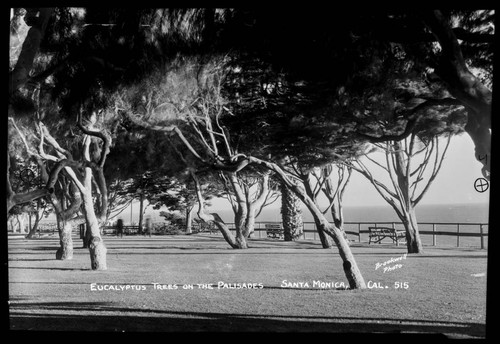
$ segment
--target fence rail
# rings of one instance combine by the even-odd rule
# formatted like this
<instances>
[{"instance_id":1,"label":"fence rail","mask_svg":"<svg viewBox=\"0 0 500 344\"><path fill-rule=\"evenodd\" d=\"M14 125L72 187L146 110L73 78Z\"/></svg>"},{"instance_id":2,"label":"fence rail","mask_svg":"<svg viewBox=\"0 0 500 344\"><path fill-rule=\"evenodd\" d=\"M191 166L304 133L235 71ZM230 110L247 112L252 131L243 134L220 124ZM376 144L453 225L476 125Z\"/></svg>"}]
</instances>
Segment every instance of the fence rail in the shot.
<instances>
[{"instance_id":1,"label":"fence rail","mask_svg":"<svg viewBox=\"0 0 500 344\"><path fill-rule=\"evenodd\" d=\"M487 231L488 227L488 223L466 223L438 222L418 222L420 235L424 236L428 235L432 236L432 246L437 246L437 236L456 236L456 246L460 248L460 237L468 237L479 238L479 242L481 249L485 248L485 239L488 235ZM403 222L344 222L344 229L345 233L356 237L358 242L362 241L363 233L368 238L369 231L367 227L372 226L387 227L388 225L394 228L403 228ZM307 239L307 234L312 234L314 240L319 240L315 223L313 222L303 222L303 233L301 239ZM281 224L281 222L271 221L259 222L255 223L255 230L258 238L266 237L266 224ZM449 227L453 227L453 230L438 230L438 228ZM234 231L234 223L227 223L231 230ZM431 226L432 230L428 230L422 229ZM354 225L357 230L351 230ZM474 228L472 232L470 228Z\"/></svg>"},{"instance_id":2,"label":"fence rail","mask_svg":"<svg viewBox=\"0 0 500 344\"><path fill-rule=\"evenodd\" d=\"M479 242L481 249L485 249L485 240L488 236L488 223L466 223L438 222L422 222L418 224L419 226L419 232L423 237L428 236L432 236L432 246L436 246L438 242L438 237L456 237L456 247L460 247L461 242L460 238L479 238ZM364 237L367 242L369 232L368 227L373 226L400 228L404 227L401 222L344 222L344 230L346 234L354 236L360 243ZM313 241L319 239L316 227L314 222L303 222L303 231L301 239L310 239L311 233ZM266 225L282 225L281 222L270 221L260 222L255 223L255 227L256 237L261 238L267 237L266 229ZM57 233L57 223L48 223L39 225L38 233ZM135 234L138 230L138 225L133 226L124 226L124 234ZM116 234L115 230L115 226L103 226L103 234ZM235 231L234 223L226 223L232 231ZM205 232L213 234L218 231L208 230ZM442 230L447 227L449 230ZM152 224L154 229L156 224Z\"/></svg>"}]
</instances>

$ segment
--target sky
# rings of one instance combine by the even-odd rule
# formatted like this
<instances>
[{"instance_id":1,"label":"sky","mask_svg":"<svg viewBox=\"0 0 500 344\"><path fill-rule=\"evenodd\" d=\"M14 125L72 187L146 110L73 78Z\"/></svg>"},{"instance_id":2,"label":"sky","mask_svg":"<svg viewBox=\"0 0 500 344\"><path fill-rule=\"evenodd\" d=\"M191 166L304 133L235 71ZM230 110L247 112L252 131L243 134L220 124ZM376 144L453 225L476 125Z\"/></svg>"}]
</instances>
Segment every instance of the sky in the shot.
<instances>
[{"instance_id":1,"label":"sky","mask_svg":"<svg viewBox=\"0 0 500 344\"><path fill-rule=\"evenodd\" d=\"M476 179L482 177L481 170L482 164L475 159L474 145L468 134L461 134L452 138L440 171L419 205L446 204L468 204L472 203L489 205L489 190L483 193L477 192L473 186ZM344 195L343 207L362 206L386 206L387 204L377 192L370 182L362 175L354 170ZM220 209L231 209L227 199L217 199L212 201L211 212ZM134 203L132 211L133 220L137 222L139 205ZM129 208L122 213L124 219L129 220L131 212ZM279 200L270 206L270 208L280 207ZM157 217L158 211L154 211L153 217ZM152 212L149 207L147 213Z\"/></svg>"},{"instance_id":2,"label":"sky","mask_svg":"<svg viewBox=\"0 0 500 344\"><path fill-rule=\"evenodd\" d=\"M489 203L489 190L482 193L477 192L474 187L474 183L476 179L482 177L481 171L482 165L475 157L474 149L474 145L469 135L463 134L461 135L452 137L448 150L446 154L440 171L419 204L440 204ZM386 205L385 202L366 178L357 173L353 173L349 184L345 192L344 201L344 206Z\"/></svg>"}]
</instances>

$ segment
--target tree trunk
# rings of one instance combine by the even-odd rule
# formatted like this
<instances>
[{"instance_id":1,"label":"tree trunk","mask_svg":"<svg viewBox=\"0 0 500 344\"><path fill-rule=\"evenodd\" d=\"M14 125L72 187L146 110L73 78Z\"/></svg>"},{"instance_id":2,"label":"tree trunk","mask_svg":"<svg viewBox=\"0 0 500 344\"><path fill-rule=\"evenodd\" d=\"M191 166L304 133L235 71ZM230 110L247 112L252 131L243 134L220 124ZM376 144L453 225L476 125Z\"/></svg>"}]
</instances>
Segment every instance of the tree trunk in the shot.
<instances>
[{"instance_id":1,"label":"tree trunk","mask_svg":"<svg viewBox=\"0 0 500 344\"><path fill-rule=\"evenodd\" d=\"M19 214L21 215L16 215L17 221L18 221L19 229L19 233L23 233L24 231L25 214Z\"/></svg>"},{"instance_id":2,"label":"tree trunk","mask_svg":"<svg viewBox=\"0 0 500 344\"><path fill-rule=\"evenodd\" d=\"M42 217L42 216L44 209L42 209L42 215L38 210L38 209L37 210L35 213L35 221L28 234L26 237L28 239L32 239L35 235L38 228L39 223ZM40 201L37 201L38 205L37 208L40 208Z\"/></svg>"},{"instance_id":3,"label":"tree trunk","mask_svg":"<svg viewBox=\"0 0 500 344\"><path fill-rule=\"evenodd\" d=\"M235 215L235 227L236 233L235 237L236 245L238 249L244 249L248 248L248 247L245 235L246 229L246 224L247 220L248 212L247 210L240 207L236 214Z\"/></svg>"},{"instance_id":4,"label":"tree trunk","mask_svg":"<svg viewBox=\"0 0 500 344\"><path fill-rule=\"evenodd\" d=\"M298 239L303 233L303 227L302 210L300 204L300 199L293 193L281 182L281 211L284 234L284 241L292 241Z\"/></svg>"},{"instance_id":5,"label":"tree trunk","mask_svg":"<svg viewBox=\"0 0 500 344\"><path fill-rule=\"evenodd\" d=\"M332 248L334 244L334 242L331 236L327 235L324 230L324 227L316 218L314 219L319 238L322 245L322 248L329 249L327 248Z\"/></svg>"},{"instance_id":6,"label":"tree trunk","mask_svg":"<svg viewBox=\"0 0 500 344\"><path fill-rule=\"evenodd\" d=\"M88 226L85 222L84 229L84 233L82 239L82 248L89 248L90 242L92 236Z\"/></svg>"},{"instance_id":7,"label":"tree trunk","mask_svg":"<svg viewBox=\"0 0 500 344\"><path fill-rule=\"evenodd\" d=\"M198 217L206 223L213 222L220 231L226 241L231 247L236 249L241 248L247 248L246 241L242 234L242 225L244 225L244 218L242 212L238 212L235 216L236 233L236 237L233 236L228 227L217 213L205 213L204 208L204 203L201 186L199 181L195 174L196 173L191 172L191 175L194 182L196 195L198 202Z\"/></svg>"},{"instance_id":8,"label":"tree trunk","mask_svg":"<svg viewBox=\"0 0 500 344\"><path fill-rule=\"evenodd\" d=\"M188 234L192 233L192 223L194 208L195 208L194 205L190 206L188 205L186 209L186 234Z\"/></svg>"},{"instance_id":9,"label":"tree trunk","mask_svg":"<svg viewBox=\"0 0 500 344\"><path fill-rule=\"evenodd\" d=\"M56 253L56 260L69 260L73 258L73 252L72 229L72 223L69 221L61 221L58 227L60 239L60 246Z\"/></svg>"},{"instance_id":10,"label":"tree trunk","mask_svg":"<svg viewBox=\"0 0 500 344\"><path fill-rule=\"evenodd\" d=\"M255 229L255 222L256 220L255 215L256 211L255 211L254 207L250 207L250 208L247 212L247 217L245 222L245 226L243 232L244 237L246 238L250 238L253 234Z\"/></svg>"},{"instance_id":11,"label":"tree trunk","mask_svg":"<svg viewBox=\"0 0 500 344\"><path fill-rule=\"evenodd\" d=\"M324 231L322 226L317 217L314 217L316 228L323 248L332 248L333 244L332 238L327 235ZM316 197L311 187L310 179L310 175L309 174L301 176L306 194L314 205L319 210L317 203Z\"/></svg>"},{"instance_id":12,"label":"tree trunk","mask_svg":"<svg viewBox=\"0 0 500 344\"><path fill-rule=\"evenodd\" d=\"M339 203L337 209L335 204L332 206L331 211L333 221L335 226L341 230L345 239L349 245L349 241L347 235L344 230L344 227L343 212L341 203Z\"/></svg>"},{"instance_id":13,"label":"tree trunk","mask_svg":"<svg viewBox=\"0 0 500 344\"><path fill-rule=\"evenodd\" d=\"M275 172L276 172L281 181L287 185L299 198L304 203L315 219L315 222L319 224L323 232L324 232L331 236L336 244L339 251L339 254L343 262L343 267L350 289L366 289L366 284L362 275L358 267L351 250L340 230L333 225L330 224L323 214L312 200L307 194L305 189L291 182L284 172L275 164L271 163L252 157L248 159L252 163L262 165Z\"/></svg>"},{"instance_id":14,"label":"tree trunk","mask_svg":"<svg viewBox=\"0 0 500 344\"><path fill-rule=\"evenodd\" d=\"M143 215L144 209L143 211L144 199L142 192L140 195L140 203L139 216L138 233L138 234L142 234L143 232Z\"/></svg>"},{"instance_id":15,"label":"tree trunk","mask_svg":"<svg viewBox=\"0 0 500 344\"><path fill-rule=\"evenodd\" d=\"M92 196L90 192L83 193L83 208L86 219L87 225L87 231L89 232L90 238L88 245L90 255L91 263L91 270L107 270L106 258L106 254L107 250L102 239L100 234L99 223L95 213L93 205Z\"/></svg>"},{"instance_id":16,"label":"tree trunk","mask_svg":"<svg viewBox=\"0 0 500 344\"><path fill-rule=\"evenodd\" d=\"M414 208L410 207L404 211L404 217L401 219L405 228L406 233L406 237L407 247L408 253L414 253L416 254L423 253L423 248L420 236Z\"/></svg>"},{"instance_id":17,"label":"tree trunk","mask_svg":"<svg viewBox=\"0 0 500 344\"><path fill-rule=\"evenodd\" d=\"M218 214L214 213L208 214L203 213L205 212L198 212L199 216L202 220L206 222L213 221L213 222L219 230L228 244L235 249L243 248L240 243L232 234L228 227L223 221Z\"/></svg>"},{"instance_id":18,"label":"tree trunk","mask_svg":"<svg viewBox=\"0 0 500 344\"><path fill-rule=\"evenodd\" d=\"M321 229L321 232L328 233L333 239L337 247L338 247L339 253L343 261L343 269L351 289L366 288L366 285L352 253L348 243L344 236L342 231L333 225L329 223L326 219L320 217L318 213L316 216L319 218L315 218L316 222L319 223L319 227L317 227Z\"/></svg>"}]
</instances>

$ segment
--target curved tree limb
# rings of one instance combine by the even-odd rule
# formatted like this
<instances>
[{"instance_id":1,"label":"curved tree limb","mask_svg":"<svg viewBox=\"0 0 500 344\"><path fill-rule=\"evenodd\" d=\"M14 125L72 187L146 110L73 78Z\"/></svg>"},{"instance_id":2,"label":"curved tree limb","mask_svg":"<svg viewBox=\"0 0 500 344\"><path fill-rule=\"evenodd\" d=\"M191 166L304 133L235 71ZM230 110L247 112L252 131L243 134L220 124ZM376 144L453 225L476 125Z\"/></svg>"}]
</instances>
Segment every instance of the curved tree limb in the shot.
<instances>
[{"instance_id":1,"label":"curved tree limb","mask_svg":"<svg viewBox=\"0 0 500 344\"><path fill-rule=\"evenodd\" d=\"M15 67L9 74L9 85L8 87L9 97L29 80L29 74L33 67L33 63L36 55L38 53L41 42L45 33L48 22L54 11L54 8L40 8L38 16L32 16L29 10L25 17L26 24L31 27L23 43L21 52L19 56Z\"/></svg>"},{"instance_id":2,"label":"curved tree limb","mask_svg":"<svg viewBox=\"0 0 500 344\"><path fill-rule=\"evenodd\" d=\"M475 145L476 159L483 164L482 173L488 180L490 176L491 146L491 115L492 91L482 83L480 79L473 74L469 69L463 56L460 44L456 35L441 11L437 10L420 12L424 24L428 26L439 42L442 48L442 56L438 67L435 72L447 85L448 89L453 96L459 100L466 106L468 114L468 122L465 129L472 139Z\"/></svg>"},{"instance_id":3,"label":"curved tree limb","mask_svg":"<svg viewBox=\"0 0 500 344\"><path fill-rule=\"evenodd\" d=\"M360 138L365 139L372 143L376 143L388 141L399 141L404 139L410 135L413 131L418 121L418 112L436 106L444 106L463 105L463 103L456 99L452 98L443 98L441 99L429 99L425 101L414 107L407 112L405 116L408 120L408 121L403 132L399 134L395 134L385 135L378 137L373 136L362 133L357 134Z\"/></svg>"}]
</instances>

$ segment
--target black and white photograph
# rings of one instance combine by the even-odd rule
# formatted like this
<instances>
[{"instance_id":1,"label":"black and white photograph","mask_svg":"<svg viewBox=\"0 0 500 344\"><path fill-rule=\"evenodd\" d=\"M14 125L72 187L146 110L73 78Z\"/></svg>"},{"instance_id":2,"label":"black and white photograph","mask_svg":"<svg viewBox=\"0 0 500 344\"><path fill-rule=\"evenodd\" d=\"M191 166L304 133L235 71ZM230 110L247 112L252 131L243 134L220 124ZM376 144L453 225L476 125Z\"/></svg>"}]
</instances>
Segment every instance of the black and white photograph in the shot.
<instances>
[{"instance_id":1,"label":"black and white photograph","mask_svg":"<svg viewBox=\"0 0 500 344\"><path fill-rule=\"evenodd\" d=\"M488 252L490 215L493 79L496 10L484 8L348 8L300 5L269 7L72 7L10 8L8 96L8 117L5 121L7 230L4 241L8 332L17 333L240 333L328 333L340 335L419 336L459 339L485 339L490 337L491 256Z\"/></svg>"}]
</instances>

